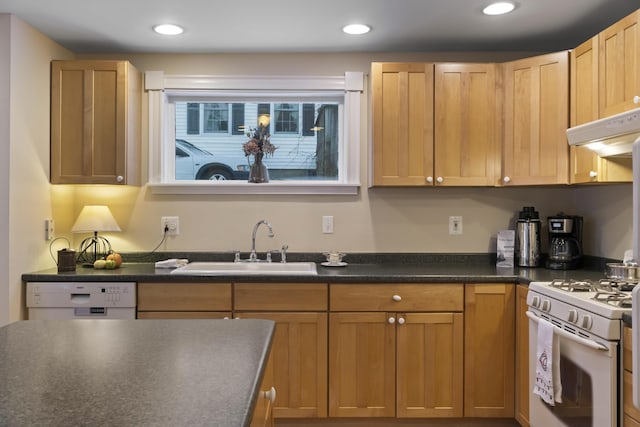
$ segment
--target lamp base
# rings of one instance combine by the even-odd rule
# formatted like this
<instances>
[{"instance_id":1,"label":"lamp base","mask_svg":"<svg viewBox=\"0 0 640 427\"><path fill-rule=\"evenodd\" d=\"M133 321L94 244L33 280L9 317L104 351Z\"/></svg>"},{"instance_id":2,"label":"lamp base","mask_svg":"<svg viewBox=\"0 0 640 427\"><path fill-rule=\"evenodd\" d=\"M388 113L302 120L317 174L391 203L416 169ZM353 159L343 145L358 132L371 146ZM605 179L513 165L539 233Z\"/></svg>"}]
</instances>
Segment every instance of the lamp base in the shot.
<instances>
[{"instance_id":1,"label":"lamp base","mask_svg":"<svg viewBox=\"0 0 640 427\"><path fill-rule=\"evenodd\" d=\"M75 262L88 266L92 266L96 260L104 258L112 251L109 241L105 237L98 236L96 231L94 236L84 239L80 245L79 249L79 253Z\"/></svg>"}]
</instances>

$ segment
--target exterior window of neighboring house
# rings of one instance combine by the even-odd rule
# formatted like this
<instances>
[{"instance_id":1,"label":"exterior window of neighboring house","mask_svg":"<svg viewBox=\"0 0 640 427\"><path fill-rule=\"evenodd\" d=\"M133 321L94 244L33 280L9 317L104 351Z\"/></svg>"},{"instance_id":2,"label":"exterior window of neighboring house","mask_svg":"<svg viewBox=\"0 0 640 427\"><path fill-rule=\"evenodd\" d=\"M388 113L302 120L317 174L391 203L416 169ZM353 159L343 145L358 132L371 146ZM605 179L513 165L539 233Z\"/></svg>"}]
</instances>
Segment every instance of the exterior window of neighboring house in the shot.
<instances>
[{"instance_id":1,"label":"exterior window of neighboring house","mask_svg":"<svg viewBox=\"0 0 640 427\"><path fill-rule=\"evenodd\" d=\"M223 103L204 103L204 126L203 133L227 133L229 130L229 104Z\"/></svg>"},{"instance_id":2,"label":"exterior window of neighboring house","mask_svg":"<svg viewBox=\"0 0 640 427\"><path fill-rule=\"evenodd\" d=\"M355 194L359 185L359 144L361 81L351 92L344 89L346 81L336 77L326 77L304 79L239 77L221 78L210 78L211 87L207 87L207 79L200 76L191 80L182 76L164 77L164 88L149 95L150 122L150 186L156 192L165 193L284 194L291 192L298 194ZM264 162L268 168L270 180L268 184L249 184L247 178L253 157L244 153L243 146L248 140L248 135L260 124L264 125L270 135L270 142L277 147L274 153L265 157ZM361 79L362 73L353 73ZM273 88L281 84L280 91Z\"/></svg>"},{"instance_id":3,"label":"exterior window of neighboring house","mask_svg":"<svg viewBox=\"0 0 640 427\"><path fill-rule=\"evenodd\" d=\"M187 103L187 134L192 135L200 133L200 103Z\"/></svg>"},{"instance_id":4,"label":"exterior window of neighboring house","mask_svg":"<svg viewBox=\"0 0 640 427\"><path fill-rule=\"evenodd\" d=\"M282 133L293 134L298 133L299 123L299 104L287 103L279 103L274 105L275 125L275 133Z\"/></svg>"}]
</instances>

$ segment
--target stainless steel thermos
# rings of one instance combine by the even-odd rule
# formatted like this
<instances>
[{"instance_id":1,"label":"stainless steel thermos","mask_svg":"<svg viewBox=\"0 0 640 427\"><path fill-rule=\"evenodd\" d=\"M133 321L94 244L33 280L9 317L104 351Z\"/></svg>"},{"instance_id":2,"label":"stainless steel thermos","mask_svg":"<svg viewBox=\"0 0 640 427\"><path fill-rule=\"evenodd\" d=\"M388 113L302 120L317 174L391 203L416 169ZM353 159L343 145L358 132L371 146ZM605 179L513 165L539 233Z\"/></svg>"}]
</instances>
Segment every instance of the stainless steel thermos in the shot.
<instances>
[{"instance_id":1,"label":"stainless steel thermos","mask_svg":"<svg viewBox=\"0 0 640 427\"><path fill-rule=\"evenodd\" d=\"M516 253L518 266L525 267L536 267L540 265L540 238L541 224L538 213L534 207L524 207L519 213L519 217L517 222L516 239Z\"/></svg>"}]
</instances>

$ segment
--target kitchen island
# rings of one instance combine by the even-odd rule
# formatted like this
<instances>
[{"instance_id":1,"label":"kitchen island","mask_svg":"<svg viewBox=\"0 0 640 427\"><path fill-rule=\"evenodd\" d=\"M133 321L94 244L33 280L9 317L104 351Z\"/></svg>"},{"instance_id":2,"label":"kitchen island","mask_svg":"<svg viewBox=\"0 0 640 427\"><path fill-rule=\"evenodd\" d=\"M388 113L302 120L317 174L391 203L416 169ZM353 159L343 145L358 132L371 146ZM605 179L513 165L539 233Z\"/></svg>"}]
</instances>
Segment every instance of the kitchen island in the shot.
<instances>
[{"instance_id":1,"label":"kitchen island","mask_svg":"<svg viewBox=\"0 0 640 427\"><path fill-rule=\"evenodd\" d=\"M19 321L0 328L0 426L46 425L152 425L156 426L199 425L236 427L249 426L269 352L275 323L267 320L102 320Z\"/></svg>"}]
</instances>

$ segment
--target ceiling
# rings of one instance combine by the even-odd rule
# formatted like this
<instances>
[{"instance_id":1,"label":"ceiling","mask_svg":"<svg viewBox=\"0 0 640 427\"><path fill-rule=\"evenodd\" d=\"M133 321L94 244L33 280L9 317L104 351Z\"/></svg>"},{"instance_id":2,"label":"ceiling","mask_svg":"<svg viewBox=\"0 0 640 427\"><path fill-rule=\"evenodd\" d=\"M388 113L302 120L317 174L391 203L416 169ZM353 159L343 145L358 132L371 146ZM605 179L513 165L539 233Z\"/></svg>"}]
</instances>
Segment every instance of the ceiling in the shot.
<instances>
[{"instance_id":1,"label":"ceiling","mask_svg":"<svg viewBox=\"0 0 640 427\"><path fill-rule=\"evenodd\" d=\"M139 53L316 52L424 52L447 51L522 51L541 52L570 49L639 7L638 0L516 0L516 11L504 16L484 16L481 11L491 0L270 0L178 0L58 0L54 2L39 0L0 0L0 13L14 14L75 53ZM151 26L166 22L178 24L186 28L184 35L172 38L153 34ZM368 35L348 36L340 31L347 23L366 23L373 29Z\"/></svg>"}]
</instances>

